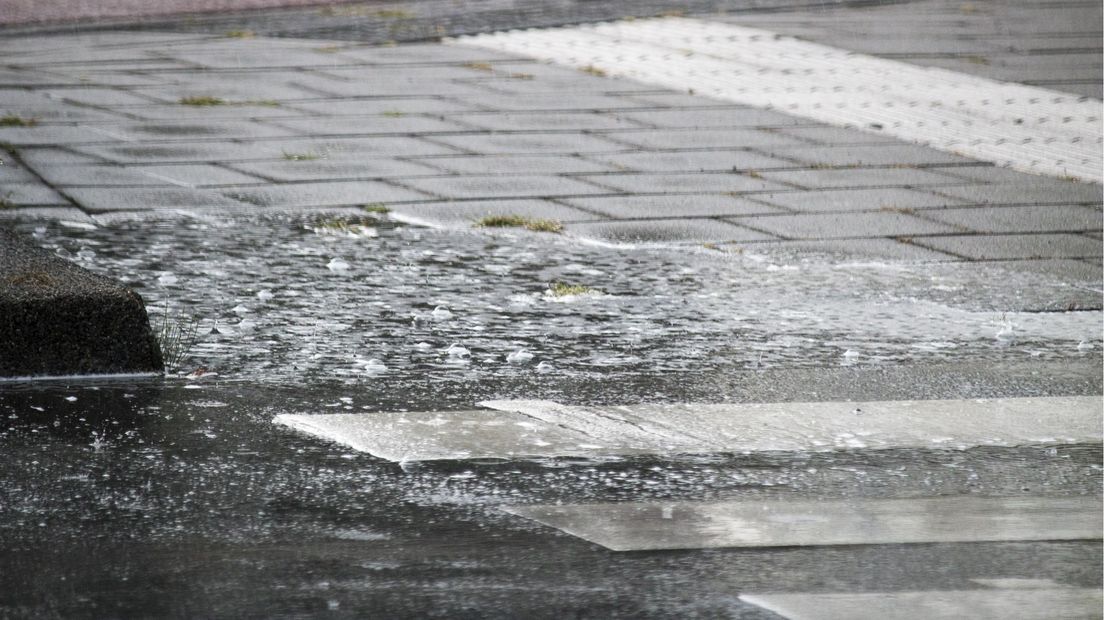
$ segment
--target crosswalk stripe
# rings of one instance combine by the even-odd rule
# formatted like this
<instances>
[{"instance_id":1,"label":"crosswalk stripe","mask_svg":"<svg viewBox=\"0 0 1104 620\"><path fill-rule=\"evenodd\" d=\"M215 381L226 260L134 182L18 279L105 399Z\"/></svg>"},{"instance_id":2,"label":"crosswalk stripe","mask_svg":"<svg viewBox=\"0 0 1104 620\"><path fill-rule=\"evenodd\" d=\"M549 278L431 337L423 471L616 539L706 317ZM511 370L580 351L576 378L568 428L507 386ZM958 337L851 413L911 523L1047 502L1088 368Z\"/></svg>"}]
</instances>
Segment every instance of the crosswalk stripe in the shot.
<instances>
[{"instance_id":1,"label":"crosswalk stripe","mask_svg":"<svg viewBox=\"0 0 1104 620\"><path fill-rule=\"evenodd\" d=\"M1036 87L991 80L939 68L923 67L807 42L763 30L685 18L664 18L614 22L560 28L519 30L460 37L451 43L487 48L702 95L736 103L773 109L835 125L865 130L1034 173L1099 182L1104 178L1104 143L1100 101Z\"/></svg>"}]
</instances>

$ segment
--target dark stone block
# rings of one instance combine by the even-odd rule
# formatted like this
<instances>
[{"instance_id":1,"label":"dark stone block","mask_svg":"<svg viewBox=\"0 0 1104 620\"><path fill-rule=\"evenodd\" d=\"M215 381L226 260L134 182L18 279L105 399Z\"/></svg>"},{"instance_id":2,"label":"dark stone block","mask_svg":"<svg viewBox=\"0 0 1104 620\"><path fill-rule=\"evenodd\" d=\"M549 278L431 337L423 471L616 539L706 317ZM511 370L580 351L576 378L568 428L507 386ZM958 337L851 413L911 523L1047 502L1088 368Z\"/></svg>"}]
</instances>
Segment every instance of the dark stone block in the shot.
<instances>
[{"instance_id":1,"label":"dark stone block","mask_svg":"<svg viewBox=\"0 0 1104 620\"><path fill-rule=\"evenodd\" d=\"M151 330L143 301L135 292L107 278L97 275L26 242L10 231L0 229L0 377L51 376L91 374L155 373L164 370L159 346Z\"/></svg>"}]
</instances>

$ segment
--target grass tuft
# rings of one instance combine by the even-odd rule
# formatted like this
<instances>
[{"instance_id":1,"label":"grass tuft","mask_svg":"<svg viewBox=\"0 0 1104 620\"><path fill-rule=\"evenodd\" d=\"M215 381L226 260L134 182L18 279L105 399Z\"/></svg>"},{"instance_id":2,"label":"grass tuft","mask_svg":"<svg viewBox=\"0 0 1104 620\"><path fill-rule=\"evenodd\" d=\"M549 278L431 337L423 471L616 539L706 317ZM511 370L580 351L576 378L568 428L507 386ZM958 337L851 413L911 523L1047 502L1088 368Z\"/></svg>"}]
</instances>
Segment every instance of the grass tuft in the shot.
<instances>
[{"instance_id":1,"label":"grass tuft","mask_svg":"<svg viewBox=\"0 0 1104 620\"><path fill-rule=\"evenodd\" d=\"M468 68L474 70L486 72L493 72L494 70L493 66L489 63L485 62L467 62L462 65L463 67Z\"/></svg>"},{"instance_id":2,"label":"grass tuft","mask_svg":"<svg viewBox=\"0 0 1104 620\"><path fill-rule=\"evenodd\" d=\"M482 218L475 223L475 227L510 227L523 228L531 231L538 232L560 233L563 229L563 225L559 221L550 219L535 219L517 215L489 215Z\"/></svg>"},{"instance_id":3,"label":"grass tuft","mask_svg":"<svg viewBox=\"0 0 1104 620\"><path fill-rule=\"evenodd\" d=\"M599 290L585 285L573 284L569 284L561 282L553 282L549 284L549 292L554 297L574 296L592 294L601 294Z\"/></svg>"},{"instance_id":4,"label":"grass tuft","mask_svg":"<svg viewBox=\"0 0 1104 620\"><path fill-rule=\"evenodd\" d=\"M405 112L398 110L387 110L382 112L382 116L390 118L398 118L403 117L407 114Z\"/></svg>"},{"instance_id":5,"label":"grass tuft","mask_svg":"<svg viewBox=\"0 0 1104 620\"><path fill-rule=\"evenodd\" d=\"M226 101L220 98L211 96L189 96L183 97L179 100L180 104L185 105L203 107L225 105Z\"/></svg>"},{"instance_id":6,"label":"grass tuft","mask_svg":"<svg viewBox=\"0 0 1104 620\"><path fill-rule=\"evenodd\" d=\"M605 70L600 68L593 65L587 65L579 69L583 72L594 76L601 77L607 77L609 73Z\"/></svg>"},{"instance_id":7,"label":"grass tuft","mask_svg":"<svg viewBox=\"0 0 1104 620\"><path fill-rule=\"evenodd\" d=\"M385 214L390 213L390 209L382 203L372 203L361 206L362 210L368 213L379 214Z\"/></svg>"},{"instance_id":8,"label":"grass tuft","mask_svg":"<svg viewBox=\"0 0 1104 620\"><path fill-rule=\"evenodd\" d=\"M38 124L37 119L33 117L25 118L15 114L8 114L0 117L0 127L32 127Z\"/></svg>"},{"instance_id":9,"label":"grass tuft","mask_svg":"<svg viewBox=\"0 0 1104 620\"><path fill-rule=\"evenodd\" d=\"M161 325L156 337L166 371L177 369L186 360L191 349L195 344L198 331L198 320L182 315L171 316L167 309L162 316Z\"/></svg>"},{"instance_id":10,"label":"grass tuft","mask_svg":"<svg viewBox=\"0 0 1104 620\"><path fill-rule=\"evenodd\" d=\"M228 38L247 39L253 38L257 35L252 30L242 29L237 30L231 30L224 33L224 36Z\"/></svg>"}]
</instances>

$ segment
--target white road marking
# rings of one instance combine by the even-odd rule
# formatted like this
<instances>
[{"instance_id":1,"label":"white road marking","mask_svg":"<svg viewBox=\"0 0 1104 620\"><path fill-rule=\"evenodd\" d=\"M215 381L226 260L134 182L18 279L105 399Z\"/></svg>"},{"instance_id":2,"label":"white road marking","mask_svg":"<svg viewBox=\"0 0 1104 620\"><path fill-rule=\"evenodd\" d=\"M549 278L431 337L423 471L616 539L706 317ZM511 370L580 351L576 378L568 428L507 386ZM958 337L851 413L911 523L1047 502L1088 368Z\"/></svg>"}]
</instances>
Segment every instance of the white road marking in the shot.
<instances>
[{"instance_id":1,"label":"white road marking","mask_svg":"<svg viewBox=\"0 0 1104 620\"><path fill-rule=\"evenodd\" d=\"M480 404L494 410L306 415L286 414L275 417L277 423L393 461L452 460L479 458L499 458L779 451L825 451L843 449L884 449L905 448L960 449L978 446L1009 446L1101 442L1103 401L1099 396L1007 399L743 404L682 404L611 407L575 407L547 401L493 401Z\"/></svg>"},{"instance_id":2,"label":"white road marking","mask_svg":"<svg viewBox=\"0 0 1104 620\"><path fill-rule=\"evenodd\" d=\"M503 511L548 525L615 551L749 547L804 546L1008 541L1100 539L1103 526L1101 499L1094 497L1034 497L992 498L960 496L950 497L903 499L804 500L618 503L569 505L532 505L504 507Z\"/></svg>"},{"instance_id":3,"label":"white road marking","mask_svg":"<svg viewBox=\"0 0 1104 620\"><path fill-rule=\"evenodd\" d=\"M785 593L740 595L741 600L756 605L790 620L881 620L888 618L903 620L959 620L963 618L974 620L1051 620L1057 618L1101 618L1101 609L1104 597L1099 589L1070 587L1046 589L929 591L864 593Z\"/></svg>"},{"instance_id":4,"label":"white road marking","mask_svg":"<svg viewBox=\"0 0 1104 620\"><path fill-rule=\"evenodd\" d=\"M996 81L942 69L918 66L811 43L759 29L681 18L660 18L538 30L532 29L467 36L449 42L516 54L737 103L777 110L835 125L871 131L1028 172L1100 182L1103 176L1101 101L1019 84Z\"/></svg>"}]
</instances>

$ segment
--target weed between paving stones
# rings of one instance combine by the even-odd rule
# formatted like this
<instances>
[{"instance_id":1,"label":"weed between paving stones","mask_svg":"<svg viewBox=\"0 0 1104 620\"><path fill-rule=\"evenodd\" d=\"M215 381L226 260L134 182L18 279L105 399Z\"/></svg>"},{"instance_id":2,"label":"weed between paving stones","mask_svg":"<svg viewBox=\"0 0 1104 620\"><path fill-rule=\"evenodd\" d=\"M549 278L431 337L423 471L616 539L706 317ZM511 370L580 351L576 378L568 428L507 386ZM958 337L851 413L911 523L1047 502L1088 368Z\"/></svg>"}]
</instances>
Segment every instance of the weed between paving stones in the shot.
<instances>
[{"instance_id":1,"label":"weed between paving stones","mask_svg":"<svg viewBox=\"0 0 1104 620\"><path fill-rule=\"evenodd\" d=\"M569 284L562 282L553 282L549 284L549 292L554 297L558 297L575 296L593 294L601 294L600 290L585 285Z\"/></svg>"},{"instance_id":2,"label":"weed between paving stones","mask_svg":"<svg viewBox=\"0 0 1104 620\"><path fill-rule=\"evenodd\" d=\"M559 221L550 219L536 219L515 215L490 215L482 218L475 223L474 227L517 227L524 228L531 231L539 232L561 233L563 229L563 225Z\"/></svg>"},{"instance_id":3,"label":"weed between paving stones","mask_svg":"<svg viewBox=\"0 0 1104 620\"><path fill-rule=\"evenodd\" d=\"M26 118L13 114L10 114L0 117L0 127L33 127L37 125L37 119L33 117Z\"/></svg>"},{"instance_id":4,"label":"weed between paving stones","mask_svg":"<svg viewBox=\"0 0 1104 620\"><path fill-rule=\"evenodd\" d=\"M197 338L199 324L197 320L183 315L171 316L167 309L162 317L162 323L156 335L164 366L166 371L174 370L186 359Z\"/></svg>"}]
</instances>

